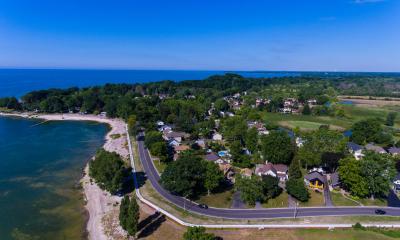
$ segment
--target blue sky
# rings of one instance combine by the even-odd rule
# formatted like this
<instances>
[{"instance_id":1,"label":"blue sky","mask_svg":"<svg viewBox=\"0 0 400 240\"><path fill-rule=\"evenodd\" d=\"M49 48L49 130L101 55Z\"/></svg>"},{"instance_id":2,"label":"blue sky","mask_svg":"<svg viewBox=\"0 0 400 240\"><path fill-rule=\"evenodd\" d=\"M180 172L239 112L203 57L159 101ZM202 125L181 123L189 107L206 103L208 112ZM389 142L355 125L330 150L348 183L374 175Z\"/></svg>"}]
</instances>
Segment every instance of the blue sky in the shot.
<instances>
[{"instance_id":1,"label":"blue sky","mask_svg":"<svg viewBox=\"0 0 400 240\"><path fill-rule=\"evenodd\" d=\"M277 0L273 1L211 0L160 1L156 0L118 0L114 1L92 0L79 1L29 0L0 0L0 67L37 68L90 68L157 69L228 70L295 70L340 71L400 71L400 0Z\"/></svg>"}]
</instances>

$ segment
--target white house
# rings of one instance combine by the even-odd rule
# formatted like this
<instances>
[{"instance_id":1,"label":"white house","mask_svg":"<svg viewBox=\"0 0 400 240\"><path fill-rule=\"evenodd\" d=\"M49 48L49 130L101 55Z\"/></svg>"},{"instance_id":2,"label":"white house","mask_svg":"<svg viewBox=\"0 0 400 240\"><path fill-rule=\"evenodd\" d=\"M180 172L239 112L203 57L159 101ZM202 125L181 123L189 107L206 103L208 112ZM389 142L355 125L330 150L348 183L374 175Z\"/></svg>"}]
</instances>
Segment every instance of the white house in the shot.
<instances>
[{"instance_id":1,"label":"white house","mask_svg":"<svg viewBox=\"0 0 400 240\"><path fill-rule=\"evenodd\" d=\"M222 141L222 137L223 138L221 134L216 132L217 133L215 133L212 135L212 139L215 141Z\"/></svg>"}]
</instances>

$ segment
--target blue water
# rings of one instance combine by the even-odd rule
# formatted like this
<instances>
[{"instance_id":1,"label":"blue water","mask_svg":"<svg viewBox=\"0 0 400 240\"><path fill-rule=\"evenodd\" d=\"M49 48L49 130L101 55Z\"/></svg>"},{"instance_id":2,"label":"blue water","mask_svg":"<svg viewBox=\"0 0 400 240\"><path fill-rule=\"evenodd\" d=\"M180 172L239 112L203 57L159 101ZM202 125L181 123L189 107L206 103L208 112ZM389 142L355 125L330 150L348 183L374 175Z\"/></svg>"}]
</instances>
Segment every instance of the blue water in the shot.
<instances>
[{"instance_id":1,"label":"blue water","mask_svg":"<svg viewBox=\"0 0 400 240\"><path fill-rule=\"evenodd\" d=\"M107 125L88 122L50 122L38 125L39 120L34 120L0 117L0 240L23 239L38 239L43 240L52 239L81 239L84 230L85 220L83 215L81 191L76 187L82 173L82 169L86 163L104 143L104 137L107 131Z\"/></svg>"},{"instance_id":2,"label":"blue water","mask_svg":"<svg viewBox=\"0 0 400 240\"><path fill-rule=\"evenodd\" d=\"M200 80L216 74L224 74L224 71L191 71L155 70L63 70L59 69L55 70L35 69L0 69L0 97L9 96L15 96L19 97L28 92L34 90L53 88L84 87L99 85L103 85L106 83L139 83L166 80L182 81L183 80ZM287 72L234 72L244 76L251 77L270 77L297 76L299 73Z\"/></svg>"}]
</instances>

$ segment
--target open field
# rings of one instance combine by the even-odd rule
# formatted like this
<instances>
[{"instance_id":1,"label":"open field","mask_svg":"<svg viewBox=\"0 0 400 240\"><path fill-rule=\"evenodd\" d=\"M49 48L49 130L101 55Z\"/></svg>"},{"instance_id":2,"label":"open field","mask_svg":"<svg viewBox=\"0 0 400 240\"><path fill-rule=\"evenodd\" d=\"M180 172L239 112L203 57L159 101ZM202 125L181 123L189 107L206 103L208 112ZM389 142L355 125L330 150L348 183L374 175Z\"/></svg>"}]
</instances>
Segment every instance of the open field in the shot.
<instances>
[{"instance_id":1,"label":"open field","mask_svg":"<svg viewBox=\"0 0 400 240\"><path fill-rule=\"evenodd\" d=\"M281 126L292 129L298 128L302 131L309 131L316 130L322 125L324 125L322 123L307 121L280 121L277 123ZM329 125L330 127L330 129L335 130L343 131L346 130L342 127L334 125Z\"/></svg>"}]
</instances>

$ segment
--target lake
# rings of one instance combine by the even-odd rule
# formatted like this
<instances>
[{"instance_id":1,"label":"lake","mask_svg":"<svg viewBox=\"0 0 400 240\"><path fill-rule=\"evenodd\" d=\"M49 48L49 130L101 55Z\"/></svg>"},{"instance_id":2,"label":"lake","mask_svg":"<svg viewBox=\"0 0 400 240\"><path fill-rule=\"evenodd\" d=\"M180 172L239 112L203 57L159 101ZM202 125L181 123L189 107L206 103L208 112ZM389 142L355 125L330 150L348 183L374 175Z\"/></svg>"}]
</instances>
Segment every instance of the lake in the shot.
<instances>
[{"instance_id":1,"label":"lake","mask_svg":"<svg viewBox=\"0 0 400 240\"><path fill-rule=\"evenodd\" d=\"M108 125L89 122L75 122L71 121L57 122L48 122L44 124L36 125L41 120L32 120L17 118L0 117L0 239L4 240L19 239L38 239L42 240L53 239L80 239L84 233L85 223L82 194L78 183L82 175L82 170L86 163L105 142L104 137L108 130Z\"/></svg>"}]
</instances>

